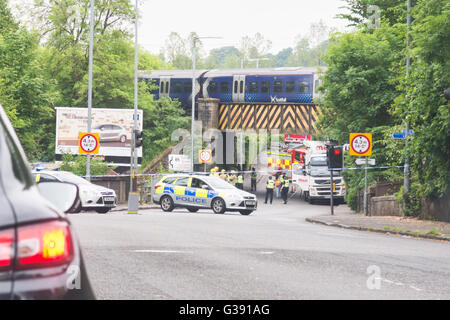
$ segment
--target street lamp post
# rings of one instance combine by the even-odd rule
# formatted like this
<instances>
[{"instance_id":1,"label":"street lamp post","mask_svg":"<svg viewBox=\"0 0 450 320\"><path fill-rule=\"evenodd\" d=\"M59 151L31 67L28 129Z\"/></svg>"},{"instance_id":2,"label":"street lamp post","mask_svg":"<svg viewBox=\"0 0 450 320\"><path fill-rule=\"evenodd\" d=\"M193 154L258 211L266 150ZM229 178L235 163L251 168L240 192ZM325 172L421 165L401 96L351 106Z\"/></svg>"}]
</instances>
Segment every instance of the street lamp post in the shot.
<instances>
[{"instance_id":1,"label":"street lamp post","mask_svg":"<svg viewBox=\"0 0 450 320\"><path fill-rule=\"evenodd\" d=\"M91 117L92 101L92 93L93 71L93 50L94 28L94 9L95 7L94 0L90 0L90 22L89 45L89 60L88 83L88 126L87 130L90 134L91 130L92 116ZM86 177L89 182L90 180L90 163L91 157L88 153L86 161Z\"/></svg>"}]
</instances>

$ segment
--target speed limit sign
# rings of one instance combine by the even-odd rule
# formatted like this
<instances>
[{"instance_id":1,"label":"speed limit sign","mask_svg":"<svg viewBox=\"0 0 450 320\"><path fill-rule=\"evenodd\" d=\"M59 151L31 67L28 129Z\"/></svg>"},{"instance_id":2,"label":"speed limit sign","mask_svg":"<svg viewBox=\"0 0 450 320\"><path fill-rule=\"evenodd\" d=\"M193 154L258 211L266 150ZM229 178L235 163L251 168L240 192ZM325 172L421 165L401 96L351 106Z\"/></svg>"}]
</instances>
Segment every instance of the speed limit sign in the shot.
<instances>
[{"instance_id":1,"label":"speed limit sign","mask_svg":"<svg viewBox=\"0 0 450 320\"><path fill-rule=\"evenodd\" d=\"M79 154L98 154L99 152L99 133L86 133L80 132L79 135L78 140L79 150Z\"/></svg>"},{"instance_id":2,"label":"speed limit sign","mask_svg":"<svg viewBox=\"0 0 450 320\"><path fill-rule=\"evenodd\" d=\"M212 161L212 151L210 150L199 150L199 159L200 163L211 163Z\"/></svg>"},{"instance_id":3,"label":"speed limit sign","mask_svg":"<svg viewBox=\"0 0 450 320\"><path fill-rule=\"evenodd\" d=\"M372 155L372 134L370 133L350 133L350 155L363 156L368 156Z\"/></svg>"}]
</instances>

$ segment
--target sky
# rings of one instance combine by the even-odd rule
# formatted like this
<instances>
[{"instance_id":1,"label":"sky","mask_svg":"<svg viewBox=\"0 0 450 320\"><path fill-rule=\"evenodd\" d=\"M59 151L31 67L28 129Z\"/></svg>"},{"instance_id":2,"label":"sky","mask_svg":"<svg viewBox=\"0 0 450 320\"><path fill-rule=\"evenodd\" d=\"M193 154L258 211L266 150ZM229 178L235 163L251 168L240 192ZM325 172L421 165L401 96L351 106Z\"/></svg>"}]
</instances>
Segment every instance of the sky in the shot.
<instances>
[{"instance_id":1,"label":"sky","mask_svg":"<svg viewBox=\"0 0 450 320\"><path fill-rule=\"evenodd\" d=\"M293 47L297 36L307 34L311 23L316 23L321 20L327 25L341 31L345 30L346 21L334 18L336 14L346 12L346 9L338 9L346 4L341 0L193 0L189 1L183 0L140 0L139 9L141 18L139 23L138 40L141 46L154 54L159 54L166 40L171 32L177 32L185 39L193 30L201 37L221 37L221 39L202 39L205 53L212 49L227 46L234 46L239 48L241 38L245 36L253 37L257 32L261 33L265 39L272 41L272 48L270 52L275 54L286 47Z\"/></svg>"}]
</instances>

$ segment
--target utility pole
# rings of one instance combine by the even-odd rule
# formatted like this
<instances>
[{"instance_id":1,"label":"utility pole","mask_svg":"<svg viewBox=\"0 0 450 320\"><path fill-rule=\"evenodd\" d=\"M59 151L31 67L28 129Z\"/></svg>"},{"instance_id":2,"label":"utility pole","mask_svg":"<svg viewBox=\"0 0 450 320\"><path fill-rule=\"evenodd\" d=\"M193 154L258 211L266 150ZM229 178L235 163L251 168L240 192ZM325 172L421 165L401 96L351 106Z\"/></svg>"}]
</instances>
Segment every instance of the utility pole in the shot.
<instances>
[{"instance_id":1,"label":"utility pole","mask_svg":"<svg viewBox=\"0 0 450 320\"><path fill-rule=\"evenodd\" d=\"M94 26L94 9L95 7L94 0L90 0L90 22L89 45L89 58L88 91L88 126L87 130L90 134L91 131L92 117L91 111L92 107L92 93L93 71L93 60ZM90 165L91 155L88 154L86 160L86 177L89 182L90 180Z\"/></svg>"},{"instance_id":2,"label":"utility pole","mask_svg":"<svg viewBox=\"0 0 450 320\"><path fill-rule=\"evenodd\" d=\"M139 201L139 194L134 191L134 183L136 176L136 172L138 167L137 162L136 134L137 130L137 120L138 98L138 0L135 0L135 47L134 68L135 66L134 75L134 114L133 112L134 124L132 134L131 148L130 171L130 186L128 202L128 214L134 214L138 213Z\"/></svg>"},{"instance_id":3,"label":"utility pole","mask_svg":"<svg viewBox=\"0 0 450 320\"><path fill-rule=\"evenodd\" d=\"M408 152L408 143L409 127L409 123L408 116L407 114L405 120L406 124L405 133L405 149L406 153L405 157L404 176L404 191L405 193L409 191L410 181L409 183L410 160ZM407 0L407 34L406 57L406 75L409 76L411 61L409 53L409 44L410 40L409 37L409 33L411 22L411 17L410 13L411 7L411 0Z\"/></svg>"}]
</instances>

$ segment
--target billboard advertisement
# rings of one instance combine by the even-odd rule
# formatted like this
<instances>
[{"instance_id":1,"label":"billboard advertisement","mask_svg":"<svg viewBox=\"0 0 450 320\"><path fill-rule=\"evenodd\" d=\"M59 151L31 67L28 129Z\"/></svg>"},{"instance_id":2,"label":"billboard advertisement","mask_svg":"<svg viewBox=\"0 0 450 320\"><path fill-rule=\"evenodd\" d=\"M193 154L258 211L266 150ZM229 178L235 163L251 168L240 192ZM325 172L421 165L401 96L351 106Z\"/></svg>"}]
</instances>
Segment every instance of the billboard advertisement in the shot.
<instances>
[{"instance_id":1,"label":"billboard advertisement","mask_svg":"<svg viewBox=\"0 0 450 320\"><path fill-rule=\"evenodd\" d=\"M91 110L91 132L99 134L99 145L98 156L102 156L107 162L111 162L118 164L129 165L130 160L132 133L134 126L134 109L115 109L93 108ZM80 132L86 132L88 124L88 108L75 108L61 107L56 109L56 140L55 147L56 159L60 160L63 153L79 154L78 136ZM138 130L142 130L143 126L143 114L142 110L138 110ZM142 146L138 149L138 164L142 159Z\"/></svg>"}]
</instances>

